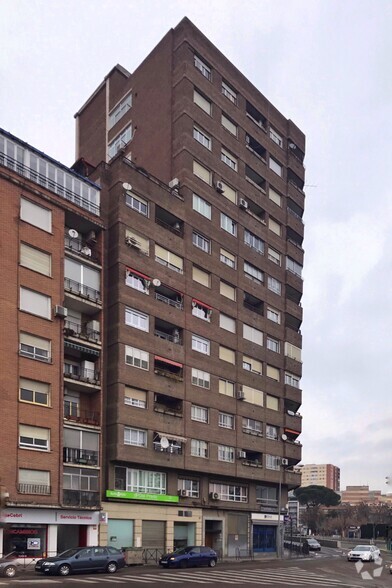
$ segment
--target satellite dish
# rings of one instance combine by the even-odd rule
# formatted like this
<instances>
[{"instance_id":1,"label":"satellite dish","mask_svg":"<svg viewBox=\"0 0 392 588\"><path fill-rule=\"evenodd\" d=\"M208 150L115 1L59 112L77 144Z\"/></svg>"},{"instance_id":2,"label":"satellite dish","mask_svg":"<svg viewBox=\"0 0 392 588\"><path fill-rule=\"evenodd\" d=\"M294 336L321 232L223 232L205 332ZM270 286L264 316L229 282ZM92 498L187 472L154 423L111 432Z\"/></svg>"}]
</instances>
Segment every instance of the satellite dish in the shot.
<instances>
[{"instance_id":1,"label":"satellite dish","mask_svg":"<svg viewBox=\"0 0 392 588\"><path fill-rule=\"evenodd\" d=\"M168 441L167 437L162 437L160 441L160 443L161 447L165 449L169 447L169 439Z\"/></svg>"},{"instance_id":2,"label":"satellite dish","mask_svg":"<svg viewBox=\"0 0 392 588\"><path fill-rule=\"evenodd\" d=\"M132 185L128 183L123 183L122 185L125 190L127 191L131 191L132 189Z\"/></svg>"},{"instance_id":3,"label":"satellite dish","mask_svg":"<svg viewBox=\"0 0 392 588\"><path fill-rule=\"evenodd\" d=\"M161 281L158 279L154 279L153 278L152 283L155 287L159 287L161 285Z\"/></svg>"},{"instance_id":4,"label":"satellite dish","mask_svg":"<svg viewBox=\"0 0 392 588\"><path fill-rule=\"evenodd\" d=\"M287 441L288 438L286 434L282 434L281 437L281 438L283 441Z\"/></svg>"},{"instance_id":5,"label":"satellite dish","mask_svg":"<svg viewBox=\"0 0 392 588\"><path fill-rule=\"evenodd\" d=\"M287 410L287 414L291 416L295 416L295 412L291 410Z\"/></svg>"},{"instance_id":6,"label":"satellite dish","mask_svg":"<svg viewBox=\"0 0 392 588\"><path fill-rule=\"evenodd\" d=\"M68 231L68 235L72 238L77 238L79 235L78 231L77 231L74 229L69 229Z\"/></svg>"}]
</instances>

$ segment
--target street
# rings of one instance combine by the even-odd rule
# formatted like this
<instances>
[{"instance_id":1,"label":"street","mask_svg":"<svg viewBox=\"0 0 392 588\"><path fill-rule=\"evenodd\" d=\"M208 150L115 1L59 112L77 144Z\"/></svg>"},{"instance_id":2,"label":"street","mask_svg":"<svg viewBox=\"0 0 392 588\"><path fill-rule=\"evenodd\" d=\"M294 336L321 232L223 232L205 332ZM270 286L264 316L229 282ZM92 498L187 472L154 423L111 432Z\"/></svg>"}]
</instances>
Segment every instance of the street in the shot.
<instances>
[{"instance_id":1,"label":"street","mask_svg":"<svg viewBox=\"0 0 392 588\"><path fill-rule=\"evenodd\" d=\"M392 578L386 565L392 561L391 554L386 555L382 562L376 563L357 564L350 562L338 550L324 549L321 554L312 554L306 558L278 560L231 562L220 562L215 569L206 568L162 570L157 566L144 566L126 567L113 575L105 574L88 574L61 578L56 576L46 577L29 572L20 571L17 577L11 580L0 578L0 587L23 587L43 586L83 587L87 585L102 588L106 586L131 586L135 588L165 588L171 586L187 587L191 585L207 585L216 588L228 588L232 586L268 586L272 588L280 588L290 586L294 588L318 588L322 587L339 588L357 588L361 587L378 588L390 587Z\"/></svg>"}]
</instances>

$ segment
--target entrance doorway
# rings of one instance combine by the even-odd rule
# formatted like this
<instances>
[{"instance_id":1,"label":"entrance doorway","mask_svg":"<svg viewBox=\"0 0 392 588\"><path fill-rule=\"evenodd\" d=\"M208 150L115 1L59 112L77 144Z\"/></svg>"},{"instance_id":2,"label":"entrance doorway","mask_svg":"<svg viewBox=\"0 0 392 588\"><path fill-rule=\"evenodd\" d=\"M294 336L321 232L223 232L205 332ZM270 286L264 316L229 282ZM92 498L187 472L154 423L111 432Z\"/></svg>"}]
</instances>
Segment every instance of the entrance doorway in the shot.
<instances>
[{"instance_id":1,"label":"entrance doorway","mask_svg":"<svg viewBox=\"0 0 392 588\"><path fill-rule=\"evenodd\" d=\"M272 552L276 551L276 526L253 525L253 550L255 553L268 552Z\"/></svg>"},{"instance_id":2,"label":"entrance doorway","mask_svg":"<svg viewBox=\"0 0 392 588\"><path fill-rule=\"evenodd\" d=\"M205 545L213 549L219 553L221 553L222 549L223 523L223 521L219 519L215 520L205 520Z\"/></svg>"}]
</instances>

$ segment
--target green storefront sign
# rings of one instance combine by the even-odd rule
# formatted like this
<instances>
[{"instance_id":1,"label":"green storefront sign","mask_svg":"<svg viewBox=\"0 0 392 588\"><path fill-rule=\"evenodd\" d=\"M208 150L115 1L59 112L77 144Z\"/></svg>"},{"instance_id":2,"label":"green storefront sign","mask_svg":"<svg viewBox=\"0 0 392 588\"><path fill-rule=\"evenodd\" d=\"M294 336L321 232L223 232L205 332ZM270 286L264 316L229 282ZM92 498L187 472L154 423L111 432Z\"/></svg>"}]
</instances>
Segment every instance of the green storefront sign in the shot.
<instances>
[{"instance_id":1,"label":"green storefront sign","mask_svg":"<svg viewBox=\"0 0 392 588\"><path fill-rule=\"evenodd\" d=\"M140 500L153 501L164 502L179 503L179 497L177 496L158 494L148 494L144 493L132 492L117 490L106 490L106 498L115 498L131 500Z\"/></svg>"}]
</instances>

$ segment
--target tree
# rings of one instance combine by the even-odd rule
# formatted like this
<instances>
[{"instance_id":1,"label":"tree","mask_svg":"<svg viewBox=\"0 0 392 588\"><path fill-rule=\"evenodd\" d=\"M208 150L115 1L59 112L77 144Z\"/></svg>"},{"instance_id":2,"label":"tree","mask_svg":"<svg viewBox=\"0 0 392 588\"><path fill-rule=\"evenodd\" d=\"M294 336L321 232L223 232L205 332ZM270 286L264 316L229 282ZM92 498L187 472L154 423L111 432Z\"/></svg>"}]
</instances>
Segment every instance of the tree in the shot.
<instances>
[{"instance_id":1,"label":"tree","mask_svg":"<svg viewBox=\"0 0 392 588\"><path fill-rule=\"evenodd\" d=\"M311 486L301 487L294 490L294 495L301 504L306 506L306 511L304 521L308 528L315 532L319 528L323 518L320 507L323 506L337 506L340 502L340 496L332 490L324 486L312 485Z\"/></svg>"}]
</instances>

